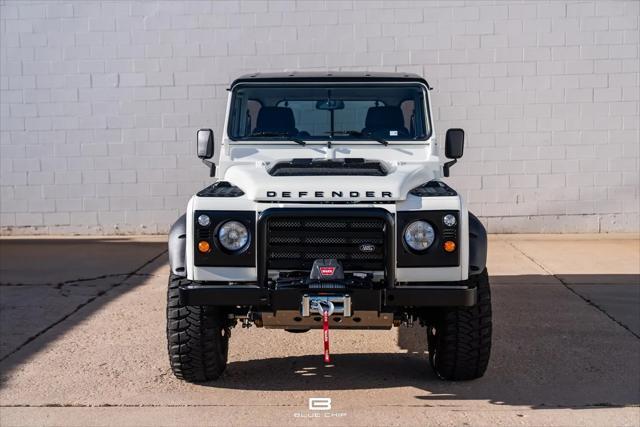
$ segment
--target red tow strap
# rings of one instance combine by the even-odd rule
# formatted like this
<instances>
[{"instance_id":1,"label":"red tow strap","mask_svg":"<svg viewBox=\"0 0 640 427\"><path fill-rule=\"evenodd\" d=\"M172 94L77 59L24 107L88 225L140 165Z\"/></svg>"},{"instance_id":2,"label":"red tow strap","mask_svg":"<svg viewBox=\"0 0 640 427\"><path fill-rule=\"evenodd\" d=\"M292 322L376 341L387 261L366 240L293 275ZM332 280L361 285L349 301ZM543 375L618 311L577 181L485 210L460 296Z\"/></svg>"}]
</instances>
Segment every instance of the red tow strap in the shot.
<instances>
[{"instance_id":1,"label":"red tow strap","mask_svg":"<svg viewBox=\"0 0 640 427\"><path fill-rule=\"evenodd\" d=\"M324 351L324 363L330 363L329 342L329 313L327 310L323 310L323 329Z\"/></svg>"}]
</instances>

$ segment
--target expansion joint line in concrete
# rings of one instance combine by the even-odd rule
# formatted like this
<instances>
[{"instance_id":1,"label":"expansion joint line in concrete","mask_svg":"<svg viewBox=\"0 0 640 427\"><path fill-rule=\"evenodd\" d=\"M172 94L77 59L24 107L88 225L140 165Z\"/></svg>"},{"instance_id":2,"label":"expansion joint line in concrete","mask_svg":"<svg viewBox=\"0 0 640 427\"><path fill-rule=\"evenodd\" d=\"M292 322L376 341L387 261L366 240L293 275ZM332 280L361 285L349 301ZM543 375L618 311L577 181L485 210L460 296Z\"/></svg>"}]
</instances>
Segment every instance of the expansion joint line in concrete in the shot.
<instances>
[{"instance_id":1,"label":"expansion joint line in concrete","mask_svg":"<svg viewBox=\"0 0 640 427\"><path fill-rule=\"evenodd\" d=\"M81 283L94 281L104 279L126 276L128 278L135 276L149 277L153 276L152 274L140 273L118 273L114 274L109 274L86 278L77 279L73 279L61 282L55 283L0 283L0 287L13 287L32 286L53 287L56 289L60 289L66 285L72 285Z\"/></svg>"},{"instance_id":2,"label":"expansion joint line in concrete","mask_svg":"<svg viewBox=\"0 0 640 427\"><path fill-rule=\"evenodd\" d=\"M622 323L609 314L601 307L591 300L585 297L572 288L570 284L548 269L541 263L523 251L511 242L506 242L517 251L543 270L549 275L553 277L562 285L572 293L577 296L591 306L598 310L612 321L633 335L635 338L640 339L640 336L633 331L626 325Z\"/></svg>"},{"instance_id":3,"label":"expansion joint line in concrete","mask_svg":"<svg viewBox=\"0 0 640 427\"><path fill-rule=\"evenodd\" d=\"M19 351L31 342L35 340L56 326L72 316L80 310L97 299L105 295L112 290L122 285L130 278L140 275L138 272L162 256L166 254L166 249L160 253L147 261L130 273L122 274L125 277L120 281L112 285L108 288L89 298L84 302L80 304L72 311L38 332L28 338L20 345L0 359L0 363ZM92 280L90 279L83 279L70 282L75 282L83 280ZM100 278L110 277L108 276L101 277Z\"/></svg>"}]
</instances>

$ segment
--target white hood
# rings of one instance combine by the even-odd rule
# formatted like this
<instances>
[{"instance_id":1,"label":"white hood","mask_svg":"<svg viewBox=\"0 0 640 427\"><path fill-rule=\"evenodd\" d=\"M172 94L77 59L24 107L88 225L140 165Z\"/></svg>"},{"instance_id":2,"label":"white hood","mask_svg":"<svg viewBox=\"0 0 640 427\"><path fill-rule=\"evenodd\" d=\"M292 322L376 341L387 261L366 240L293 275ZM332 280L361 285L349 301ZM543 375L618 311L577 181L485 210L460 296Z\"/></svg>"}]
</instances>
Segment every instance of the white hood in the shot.
<instances>
[{"instance_id":1,"label":"white hood","mask_svg":"<svg viewBox=\"0 0 640 427\"><path fill-rule=\"evenodd\" d=\"M231 165L225 172L224 179L240 188L251 201L309 201L313 202L326 201L330 202L345 201L357 202L388 201L404 200L410 190L426 182L439 177L439 164L435 162L425 162L415 163L395 162L387 165L388 174L384 176L272 176L267 172L271 165L261 162Z\"/></svg>"}]
</instances>

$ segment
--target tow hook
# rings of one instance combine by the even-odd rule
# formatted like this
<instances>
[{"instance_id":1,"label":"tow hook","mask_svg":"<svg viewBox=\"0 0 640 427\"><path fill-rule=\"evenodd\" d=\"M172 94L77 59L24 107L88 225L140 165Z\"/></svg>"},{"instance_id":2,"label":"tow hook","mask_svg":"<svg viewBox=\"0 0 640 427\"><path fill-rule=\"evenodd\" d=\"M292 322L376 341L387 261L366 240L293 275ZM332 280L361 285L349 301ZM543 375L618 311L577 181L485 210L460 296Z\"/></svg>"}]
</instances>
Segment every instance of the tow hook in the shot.
<instances>
[{"instance_id":1,"label":"tow hook","mask_svg":"<svg viewBox=\"0 0 640 427\"><path fill-rule=\"evenodd\" d=\"M335 306L333 302L327 299L314 299L310 301L311 306L311 310L321 315L326 312L329 316L335 313Z\"/></svg>"},{"instance_id":2,"label":"tow hook","mask_svg":"<svg viewBox=\"0 0 640 427\"><path fill-rule=\"evenodd\" d=\"M321 299L314 299L311 303L311 309L317 313L322 315L323 327L323 331L324 363L327 364L331 363L330 356L329 331L329 316L334 313L335 309L334 303L329 300Z\"/></svg>"},{"instance_id":3,"label":"tow hook","mask_svg":"<svg viewBox=\"0 0 640 427\"><path fill-rule=\"evenodd\" d=\"M316 295L312 296L308 295L303 295L301 311L302 316L307 317L314 313L316 313L322 316L323 330L324 358L324 364L330 364L329 323L329 317L335 313L340 314L344 317L351 317L351 299L349 295L342 295L322 296Z\"/></svg>"},{"instance_id":4,"label":"tow hook","mask_svg":"<svg viewBox=\"0 0 640 427\"><path fill-rule=\"evenodd\" d=\"M329 312L325 309L322 314L323 320L323 332L324 354L324 363L329 365L330 361L329 340Z\"/></svg>"}]
</instances>

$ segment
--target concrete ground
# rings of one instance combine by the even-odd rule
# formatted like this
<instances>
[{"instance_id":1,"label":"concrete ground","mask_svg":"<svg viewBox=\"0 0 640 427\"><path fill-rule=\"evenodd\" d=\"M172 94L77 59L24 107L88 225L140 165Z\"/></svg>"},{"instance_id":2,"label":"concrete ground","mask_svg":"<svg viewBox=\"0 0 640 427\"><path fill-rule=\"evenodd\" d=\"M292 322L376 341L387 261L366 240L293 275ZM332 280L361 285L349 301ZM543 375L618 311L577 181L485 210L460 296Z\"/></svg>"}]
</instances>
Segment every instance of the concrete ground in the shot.
<instances>
[{"instance_id":1,"label":"concrete ground","mask_svg":"<svg viewBox=\"0 0 640 427\"><path fill-rule=\"evenodd\" d=\"M0 239L0 425L149 425L640 425L640 243L634 235L509 236L491 236L489 260L494 306L494 336L491 364L484 378L471 382L449 383L438 380L430 370L425 354L425 331L418 327L385 331L334 331L332 337L335 366L322 366L320 331L298 334L252 328L233 329L228 368L219 381L197 386L175 380L168 366L164 333L166 280L168 272L165 245L161 239L100 238L96 239ZM310 397L331 397L333 410L320 413L307 410Z\"/></svg>"}]
</instances>

